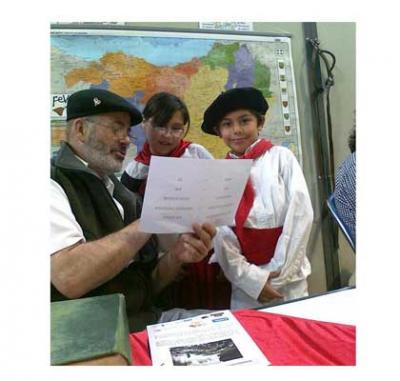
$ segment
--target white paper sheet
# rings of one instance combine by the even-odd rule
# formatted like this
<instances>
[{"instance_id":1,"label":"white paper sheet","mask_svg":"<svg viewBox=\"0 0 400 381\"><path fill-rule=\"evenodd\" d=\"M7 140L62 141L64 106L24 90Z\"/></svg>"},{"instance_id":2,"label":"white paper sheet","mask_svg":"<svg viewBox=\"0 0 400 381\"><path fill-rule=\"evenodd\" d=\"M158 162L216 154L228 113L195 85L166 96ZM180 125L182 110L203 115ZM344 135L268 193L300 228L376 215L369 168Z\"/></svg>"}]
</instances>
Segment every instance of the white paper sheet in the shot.
<instances>
[{"instance_id":1,"label":"white paper sheet","mask_svg":"<svg viewBox=\"0 0 400 381\"><path fill-rule=\"evenodd\" d=\"M228 365L251 364L269 365L270 363L249 335L230 311L224 310L181 320L147 326L152 363L156 366L168 366L181 365L185 366L198 365Z\"/></svg>"},{"instance_id":2,"label":"white paper sheet","mask_svg":"<svg viewBox=\"0 0 400 381\"><path fill-rule=\"evenodd\" d=\"M225 160L187 159L152 156L150 164L142 213L140 221L140 229L145 232L154 233L177 233L192 232L192 223L199 223L210 222L217 226L233 224L236 211L250 173L252 160Z\"/></svg>"}]
</instances>

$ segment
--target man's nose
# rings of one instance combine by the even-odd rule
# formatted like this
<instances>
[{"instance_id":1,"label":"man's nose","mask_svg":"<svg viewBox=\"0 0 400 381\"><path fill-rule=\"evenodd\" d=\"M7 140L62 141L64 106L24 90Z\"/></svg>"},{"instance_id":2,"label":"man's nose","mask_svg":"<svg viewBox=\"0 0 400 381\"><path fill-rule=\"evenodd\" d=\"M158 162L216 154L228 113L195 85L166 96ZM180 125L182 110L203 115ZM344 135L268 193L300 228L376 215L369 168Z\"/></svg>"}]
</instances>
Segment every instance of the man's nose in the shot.
<instances>
[{"instance_id":1,"label":"man's nose","mask_svg":"<svg viewBox=\"0 0 400 381\"><path fill-rule=\"evenodd\" d=\"M124 134L122 137L121 135L120 142L126 145L129 145L130 143L130 139L128 134Z\"/></svg>"}]
</instances>

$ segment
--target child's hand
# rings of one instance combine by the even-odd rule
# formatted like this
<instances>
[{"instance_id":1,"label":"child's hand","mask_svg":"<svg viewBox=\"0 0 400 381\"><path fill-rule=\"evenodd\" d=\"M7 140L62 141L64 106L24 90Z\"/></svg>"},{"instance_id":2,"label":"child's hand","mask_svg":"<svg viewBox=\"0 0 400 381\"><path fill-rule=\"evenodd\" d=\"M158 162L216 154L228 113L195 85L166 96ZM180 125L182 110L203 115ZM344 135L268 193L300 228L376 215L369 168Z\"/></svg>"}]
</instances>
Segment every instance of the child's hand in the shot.
<instances>
[{"instance_id":1,"label":"child's hand","mask_svg":"<svg viewBox=\"0 0 400 381\"><path fill-rule=\"evenodd\" d=\"M270 280L270 279L278 277L280 274L280 270L276 271L274 271L270 272L270 274L268 280Z\"/></svg>"},{"instance_id":2,"label":"child's hand","mask_svg":"<svg viewBox=\"0 0 400 381\"><path fill-rule=\"evenodd\" d=\"M281 271L274 271L270 273L269 277L260 294L258 298L258 301L263 304L269 303L270 302L274 299L281 299L284 297L270 285L270 279L274 278L279 276L280 272Z\"/></svg>"}]
</instances>

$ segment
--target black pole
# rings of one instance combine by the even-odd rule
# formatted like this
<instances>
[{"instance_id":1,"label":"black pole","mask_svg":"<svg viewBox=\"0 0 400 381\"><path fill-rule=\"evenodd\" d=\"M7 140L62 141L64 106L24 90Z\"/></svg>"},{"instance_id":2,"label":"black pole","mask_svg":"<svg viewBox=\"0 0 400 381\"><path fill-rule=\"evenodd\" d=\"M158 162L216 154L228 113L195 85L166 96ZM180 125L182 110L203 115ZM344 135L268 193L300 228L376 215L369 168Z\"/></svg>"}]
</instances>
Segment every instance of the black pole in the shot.
<instances>
[{"instance_id":1,"label":"black pole","mask_svg":"<svg viewBox=\"0 0 400 381\"><path fill-rule=\"evenodd\" d=\"M338 229L329 212L326 201L332 193L334 188L333 181L332 153L330 148L331 142L327 122L327 114L325 110L325 104L323 96L325 87L322 78L321 68L319 58L316 54L312 42L318 42L317 28L314 22L303 23L303 31L305 39L306 53L306 60L311 98L312 122L317 159L318 182L318 188L320 204L321 220L321 228L325 265L327 288L329 290L337 289L341 287L340 271L338 252Z\"/></svg>"}]
</instances>

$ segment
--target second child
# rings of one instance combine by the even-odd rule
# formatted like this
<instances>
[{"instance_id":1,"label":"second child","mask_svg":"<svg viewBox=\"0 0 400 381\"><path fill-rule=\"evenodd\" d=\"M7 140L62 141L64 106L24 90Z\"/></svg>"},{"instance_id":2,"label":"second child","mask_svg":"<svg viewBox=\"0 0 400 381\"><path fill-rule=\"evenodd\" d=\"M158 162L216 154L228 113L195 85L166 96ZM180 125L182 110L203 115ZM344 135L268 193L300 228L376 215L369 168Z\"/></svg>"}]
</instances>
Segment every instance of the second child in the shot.
<instances>
[{"instance_id":1,"label":"second child","mask_svg":"<svg viewBox=\"0 0 400 381\"><path fill-rule=\"evenodd\" d=\"M277 299L288 300L308 295L307 278L312 271L306 255L306 250L313 218L313 211L306 183L300 166L294 154L285 147L273 145L270 141L260 138L259 134L263 128L268 105L261 91L252 87L231 89L219 95L204 113L203 132L219 136L230 149L227 158L235 160L246 159L253 159L250 176L235 216L235 227L220 227L214 240L215 257L232 286L231 309L258 307Z\"/></svg>"}]
</instances>

